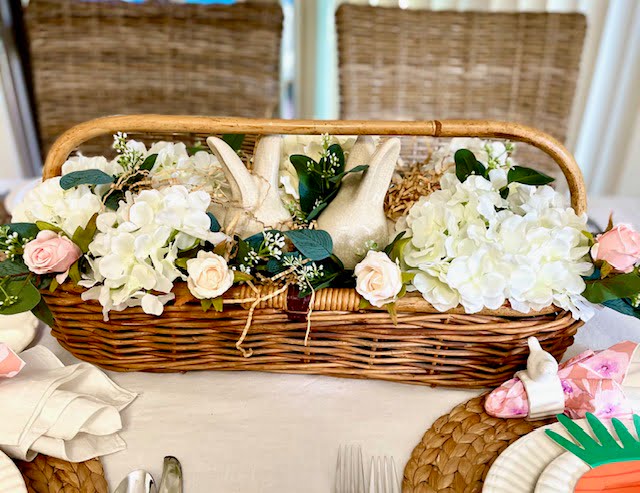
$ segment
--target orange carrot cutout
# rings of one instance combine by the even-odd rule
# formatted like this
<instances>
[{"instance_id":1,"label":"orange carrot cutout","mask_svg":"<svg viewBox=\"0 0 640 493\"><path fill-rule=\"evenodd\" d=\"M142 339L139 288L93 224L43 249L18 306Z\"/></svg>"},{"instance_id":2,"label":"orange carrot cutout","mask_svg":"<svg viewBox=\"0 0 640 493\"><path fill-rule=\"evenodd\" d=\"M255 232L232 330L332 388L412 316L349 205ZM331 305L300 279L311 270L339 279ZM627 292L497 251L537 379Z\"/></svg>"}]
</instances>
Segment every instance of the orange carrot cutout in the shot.
<instances>
[{"instance_id":1,"label":"orange carrot cutout","mask_svg":"<svg viewBox=\"0 0 640 493\"><path fill-rule=\"evenodd\" d=\"M640 460L627 462L615 462L602 465L590 470L581 477L575 487L574 493L636 493L640 491Z\"/></svg>"}]
</instances>

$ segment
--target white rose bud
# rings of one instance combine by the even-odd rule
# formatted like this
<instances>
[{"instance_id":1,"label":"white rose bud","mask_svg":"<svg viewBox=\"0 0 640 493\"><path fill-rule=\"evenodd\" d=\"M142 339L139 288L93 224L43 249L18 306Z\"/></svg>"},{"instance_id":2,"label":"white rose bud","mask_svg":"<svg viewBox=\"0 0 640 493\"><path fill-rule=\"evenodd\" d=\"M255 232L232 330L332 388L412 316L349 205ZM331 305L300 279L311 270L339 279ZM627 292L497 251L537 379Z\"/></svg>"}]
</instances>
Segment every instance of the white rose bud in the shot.
<instances>
[{"instance_id":1,"label":"white rose bud","mask_svg":"<svg viewBox=\"0 0 640 493\"><path fill-rule=\"evenodd\" d=\"M356 285L356 291L368 301L372 306L381 307L389 303L396 301L397 297L403 286L401 271L397 264L390 259L384 252L369 251L364 259L355 267L354 272L357 278Z\"/></svg>"},{"instance_id":2,"label":"white rose bud","mask_svg":"<svg viewBox=\"0 0 640 493\"><path fill-rule=\"evenodd\" d=\"M199 251L196 258L187 260L188 283L188 287L193 296L199 299L213 299L219 297L224 293L232 286L234 278L234 274L229 268L225 259L219 255L211 252Z\"/></svg>"}]
</instances>

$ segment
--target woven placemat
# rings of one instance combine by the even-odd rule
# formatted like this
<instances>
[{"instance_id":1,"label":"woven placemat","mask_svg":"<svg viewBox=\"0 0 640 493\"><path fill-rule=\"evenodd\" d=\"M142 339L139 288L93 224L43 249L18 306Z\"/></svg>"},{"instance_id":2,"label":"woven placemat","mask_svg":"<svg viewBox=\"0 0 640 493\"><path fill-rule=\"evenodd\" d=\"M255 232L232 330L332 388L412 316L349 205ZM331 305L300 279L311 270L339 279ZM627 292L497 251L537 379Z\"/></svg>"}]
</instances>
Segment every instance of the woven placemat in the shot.
<instances>
[{"instance_id":1,"label":"woven placemat","mask_svg":"<svg viewBox=\"0 0 640 493\"><path fill-rule=\"evenodd\" d=\"M20 471L25 481L29 493L108 493L108 487L100 459L94 459L79 463L72 463L40 454L31 462L16 461L16 465Z\"/></svg>"},{"instance_id":2,"label":"woven placemat","mask_svg":"<svg viewBox=\"0 0 640 493\"><path fill-rule=\"evenodd\" d=\"M522 436L555 420L527 421L520 419L502 419L491 417L483 410L484 394L457 406L449 414L441 416L427 431L413 451L410 459L405 468L403 482L403 492L422 493L473 493L481 491L484 479L492 463L505 448Z\"/></svg>"}]
</instances>

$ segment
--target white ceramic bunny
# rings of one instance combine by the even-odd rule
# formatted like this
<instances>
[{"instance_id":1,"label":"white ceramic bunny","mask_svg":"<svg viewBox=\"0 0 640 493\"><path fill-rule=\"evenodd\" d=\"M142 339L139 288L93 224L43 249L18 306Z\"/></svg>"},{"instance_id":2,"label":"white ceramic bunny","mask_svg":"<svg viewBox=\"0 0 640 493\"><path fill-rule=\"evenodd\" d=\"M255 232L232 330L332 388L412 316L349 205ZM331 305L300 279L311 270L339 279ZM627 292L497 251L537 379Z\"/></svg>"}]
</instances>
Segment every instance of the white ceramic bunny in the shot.
<instances>
[{"instance_id":1,"label":"white ceramic bunny","mask_svg":"<svg viewBox=\"0 0 640 493\"><path fill-rule=\"evenodd\" d=\"M368 242L374 242L380 247L386 246L390 239L387 219L384 212L384 200L391 181L400 151L400 139L392 138L375 148L372 137L360 136L355 143L345 167L347 170L362 164L369 164L364 176L357 174L346 176L336 197L321 214L318 219L318 228L326 231L331 235L334 245L333 253L343 262L346 269L353 269L365 252L365 247Z\"/></svg>"},{"instance_id":2,"label":"white ceramic bunny","mask_svg":"<svg viewBox=\"0 0 640 493\"><path fill-rule=\"evenodd\" d=\"M216 207L214 214L220 223L226 228L233 227L233 232L241 237L251 236L268 228L283 229L292 218L280 199L278 192L278 176L282 142L282 136L266 136L260 139L257 145L254 157L254 168L251 174L235 151L222 139L212 136L207 139L207 143L219 161L223 169L231 190L231 201L223 207Z\"/></svg>"},{"instance_id":3,"label":"white ceramic bunny","mask_svg":"<svg viewBox=\"0 0 640 493\"><path fill-rule=\"evenodd\" d=\"M563 389L558 373L558 363L551 354L543 350L537 338L530 336L527 340L530 352L527 361L527 369L516 373L516 377L520 379L526 390L529 403L529 410L528 419L538 419L564 412L565 401Z\"/></svg>"}]
</instances>

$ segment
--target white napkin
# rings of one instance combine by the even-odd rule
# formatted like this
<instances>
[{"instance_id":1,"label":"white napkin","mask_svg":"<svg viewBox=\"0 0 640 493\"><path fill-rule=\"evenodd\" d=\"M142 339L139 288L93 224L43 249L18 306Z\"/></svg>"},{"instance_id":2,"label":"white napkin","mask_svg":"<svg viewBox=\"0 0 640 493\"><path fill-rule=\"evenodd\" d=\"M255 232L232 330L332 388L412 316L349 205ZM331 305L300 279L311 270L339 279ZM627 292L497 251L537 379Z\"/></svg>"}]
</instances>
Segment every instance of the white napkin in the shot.
<instances>
[{"instance_id":1,"label":"white napkin","mask_svg":"<svg viewBox=\"0 0 640 493\"><path fill-rule=\"evenodd\" d=\"M79 462L125 449L126 445L117 433L122 427L120 411L134 400L137 395L118 386L97 368L87 363L81 363L65 367L52 352L43 346L37 346L20 354L26 365L18 376L0 381L0 448L11 457L30 461L38 452L73 462Z\"/></svg>"}]
</instances>

